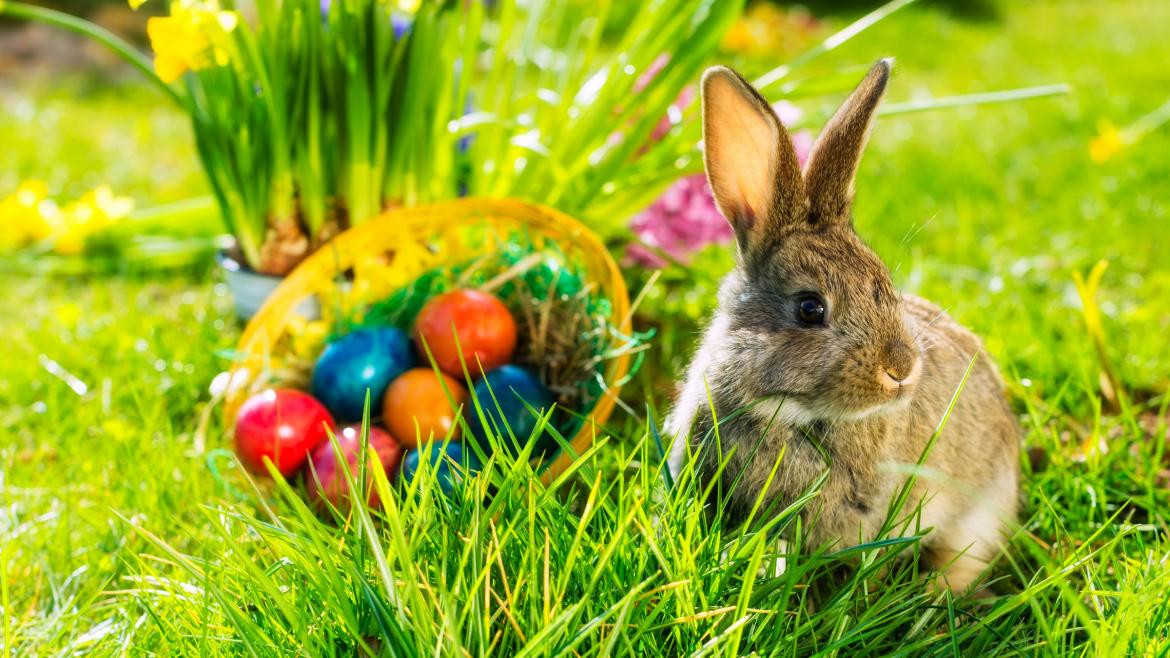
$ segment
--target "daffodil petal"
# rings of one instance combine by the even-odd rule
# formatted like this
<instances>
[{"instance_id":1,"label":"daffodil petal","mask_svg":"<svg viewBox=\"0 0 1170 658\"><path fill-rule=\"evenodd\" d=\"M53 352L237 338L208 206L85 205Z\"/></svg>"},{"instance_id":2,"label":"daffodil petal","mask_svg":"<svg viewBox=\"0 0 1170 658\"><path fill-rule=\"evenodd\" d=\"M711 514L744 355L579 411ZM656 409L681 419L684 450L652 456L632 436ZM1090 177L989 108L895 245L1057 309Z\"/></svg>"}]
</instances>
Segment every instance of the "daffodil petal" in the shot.
<instances>
[{"instance_id":1,"label":"daffodil petal","mask_svg":"<svg viewBox=\"0 0 1170 658\"><path fill-rule=\"evenodd\" d=\"M154 65L155 70L161 80L167 83L172 83L178 80L188 69L187 63L175 57L158 53L155 58Z\"/></svg>"}]
</instances>

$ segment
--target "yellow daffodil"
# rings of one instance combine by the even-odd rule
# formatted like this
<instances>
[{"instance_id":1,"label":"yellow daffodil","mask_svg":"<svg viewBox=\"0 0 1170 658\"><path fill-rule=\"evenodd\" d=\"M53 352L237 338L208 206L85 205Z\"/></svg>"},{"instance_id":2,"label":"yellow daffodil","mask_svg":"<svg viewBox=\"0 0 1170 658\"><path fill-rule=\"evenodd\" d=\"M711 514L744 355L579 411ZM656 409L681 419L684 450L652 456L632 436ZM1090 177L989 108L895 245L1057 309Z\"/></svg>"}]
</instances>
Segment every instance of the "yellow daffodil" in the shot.
<instances>
[{"instance_id":1,"label":"yellow daffodil","mask_svg":"<svg viewBox=\"0 0 1170 658\"><path fill-rule=\"evenodd\" d=\"M82 197L81 201L88 204L105 216L108 221L120 220L130 215L134 209L134 200L128 197L119 197L114 195L112 189L105 184L92 190Z\"/></svg>"},{"instance_id":2,"label":"yellow daffodil","mask_svg":"<svg viewBox=\"0 0 1170 658\"><path fill-rule=\"evenodd\" d=\"M728 30L721 43L721 48L726 51L750 55L764 55L803 49L814 36L819 24L806 11L782 8L772 3L765 2L752 4Z\"/></svg>"},{"instance_id":3,"label":"yellow daffodil","mask_svg":"<svg viewBox=\"0 0 1170 658\"><path fill-rule=\"evenodd\" d=\"M75 255L82 251L89 236L128 216L133 211L133 202L130 198L116 196L108 186L100 186L88 192L79 199L60 208L54 200L48 198L46 185L39 181L26 181L10 196L0 201L0 248L5 250L21 248L37 242L47 241L58 254Z\"/></svg>"},{"instance_id":4,"label":"yellow daffodil","mask_svg":"<svg viewBox=\"0 0 1170 658\"><path fill-rule=\"evenodd\" d=\"M752 32L752 27L746 20L741 18L732 25L725 34L721 44L722 49L727 51L740 53L753 51L756 40Z\"/></svg>"},{"instance_id":5,"label":"yellow daffodil","mask_svg":"<svg viewBox=\"0 0 1170 658\"><path fill-rule=\"evenodd\" d=\"M172 4L171 16L150 18L146 28L155 54L154 64L156 73L164 81L171 84L188 71L196 71L215 65L225 65L228 60L226 36L235 29L239 22L239 15L233 11L220 11L215 3L185 1Z\"/></svg>"},{"instance_id":6,"label":"yellow daffodil","mask_svg":"<svg viewBox=\"0 0 1170 658\"><path fill-rule=\"evenodd\" d=\"M1123 149L1126 143L1121 132L1109 120L1101 120L1098 125L1098 135L1090 141L1089 150L1091 159L1097 163L1103 163L1107 161Z\"/></svg>"},{"instance_id":7,"label":"yellow daffodil","mask_svg":"<svg viewBox=\"0 0 1170 658\"><path fill-rule=\"evenodd\" d=\"M133 201L125 197L115 197L108 186L101 186L83 195L80 199L65 206L56 219L50 238L55 252L62 255L77 255L83 250L87 239L92 235L106 228L114 222L129 215L133 208Z\"/></svg>"},{"instance_id":8,"label":"yellow daffodil","mask_svg":"<svg viewBox=\"0 0 1170 658\"><path fill-rule=\"evenodd\" d=\"M1120 129L1107 119L1101 119L1098 124L1098 135L1090 141L1089 148L1090 156L1095 163L1103 163L1110 159L1123 149L1137 144L1148 134L1170 123L1170 99L1161 105L1132 123Z\"/></svg>"},{"instance_id":9,"label":"yellow daffodil","mask_svg":"<svg viewBox=\"0 0 1170 658\"><path fill-rule=\"evenodd\" d=\"M56 205L47 199L47 186L42 181L26 181L20 185L14 193L0 201L0 249L7 250L23 247L31 243L45 239L53 230L48 217L56 213Z\"/></svg>"}]
</instances>

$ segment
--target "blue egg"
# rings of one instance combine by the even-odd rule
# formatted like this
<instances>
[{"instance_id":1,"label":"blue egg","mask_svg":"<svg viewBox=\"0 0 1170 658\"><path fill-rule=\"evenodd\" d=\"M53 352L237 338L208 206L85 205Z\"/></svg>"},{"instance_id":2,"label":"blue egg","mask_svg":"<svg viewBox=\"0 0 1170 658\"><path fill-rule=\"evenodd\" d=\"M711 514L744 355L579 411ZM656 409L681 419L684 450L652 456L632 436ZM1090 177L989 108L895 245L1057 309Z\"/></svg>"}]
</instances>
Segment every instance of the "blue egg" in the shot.
<instances>
[{"instance_id":1,"label":"blue egg","mask_svg":"<svg viewBox=\"0 0 1170 658\"><path fill-rule=\"evenodd\" d=\"M439 442L429 442L422 444L419 448L407 451L403 459L400 474L406 484L412 482L420 467L420 462L424 457L428 458L438 483L444 493L452 494L463 475L452 463L459 463L470 475L480 471L481 465L473 450L464 447L461 443L452 441L444 445Z\"/></svg>"},{"instance_id":2,"label":"blue egg","mask_svg":"<svg viewBox=\"0 0 1170 658\"><path fill-rule=\"evenodd\" d=\"M514 365L504 365L489 372L474 386L473 394L482 409L493 434L500 437L502 444L510 446L515 454L521 447L512 441L512 436L522 445L531 439L539 419L538 415L527 408L531 407L537 412L546 412L554 403L553 395L531 371ZM486 432L477 414L470 410L469 425L473 435L486 450ZM556 448L556 442L548 433L538 438L534 454L539 455Z\"/></svg>"},{"instance_id":3,"label":"blue egg","mask_svg":"<svg viewBox=\"0 0 1170 658\"><path fill-rule=\"evenodd\" d=\"M370 394L372 415L376 416L385 392L392 381L415 364L411 341L405 332L396 328L374 328L355 331L340 338L327 346L314 367L311 386L312 392L341 422L361 421L367 389Z\"/></svg>"}]
</instances>

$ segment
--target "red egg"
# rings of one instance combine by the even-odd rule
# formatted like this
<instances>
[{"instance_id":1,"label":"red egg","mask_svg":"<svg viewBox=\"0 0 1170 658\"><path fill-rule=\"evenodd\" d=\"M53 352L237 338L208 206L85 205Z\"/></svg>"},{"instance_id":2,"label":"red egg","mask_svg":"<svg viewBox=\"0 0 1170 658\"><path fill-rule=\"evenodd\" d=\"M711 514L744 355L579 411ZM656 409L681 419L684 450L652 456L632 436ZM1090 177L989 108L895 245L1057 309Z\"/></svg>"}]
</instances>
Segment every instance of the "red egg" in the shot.
<instances>
[{"instance_id":1,"label":"red egg","mask_svg":"<svg viewBox=\"0 0 1170 658\"><path fill-rule=\"evenodd\" d=\"M383 420L392 435L398 438L404 447L412 449L417 447L420 435L423 442L431 438L440 441L449 436L454 440L458 439L461 431L457 421L457 412L461 406L467 408L468 390L453 378L444 374L437 374L430 368L416 368L408 371L393 381L387 390L383 403Z\"/></svg>"},{"instance_id":2,"label":"red egg","mask_svg":"<svg viewBox=\"0 0 1170 658\"><path fill-rule=\"evenodd\" d=\"M415 325L414 338L420 354L425 356L424 342L441 370L461 380L464 376L460 358L460 352L470 374L476 377L508 362L515 351L517 339L517 329L515 321L503 303L493 295L475 290L464 289L452 291L436 297L428 302L419 313Z\"/></svg>"},{"instance_id":3,"label":"red egg","mask_svg":"<svg viewBox=\"0 0 1170 658\"><path fill-rule=\"evenodd\" d=\"M333 418L322 404L306 393L291 389L271 389L250 397L241 407L236 417L235 434L237 452L242 462L252 471L265 475L264 457L270 459L281 474L288 478L304 465L311 450L327 439L326 429L335 427Z\"/></svg>"},{"instance_id":4,"label":"red egg","mask_svg":"<svg viewBox=\"0 0 1170 658\"><path fill-rule=\"evenodd\" d=\"M314 449L311 456L311 466L306 475L308 492L311 504L323 508L325 499L338 509L344 509L349 500L350 491L333 445L331 441L326 441ZM371 426L369 430L369 445L373 448L377 461L367 461L367 468L376 467L381 468L387 479L392 483L400 466L403 449L393 437L380 428ZM360 467L361 445L361 425L349 425L341 429L336 435L338 445L348 464L349 471L356 485ZM367 476L367 504L372 507L379 506L380 500L372 476Z\"/></svg>"}]
</instances>

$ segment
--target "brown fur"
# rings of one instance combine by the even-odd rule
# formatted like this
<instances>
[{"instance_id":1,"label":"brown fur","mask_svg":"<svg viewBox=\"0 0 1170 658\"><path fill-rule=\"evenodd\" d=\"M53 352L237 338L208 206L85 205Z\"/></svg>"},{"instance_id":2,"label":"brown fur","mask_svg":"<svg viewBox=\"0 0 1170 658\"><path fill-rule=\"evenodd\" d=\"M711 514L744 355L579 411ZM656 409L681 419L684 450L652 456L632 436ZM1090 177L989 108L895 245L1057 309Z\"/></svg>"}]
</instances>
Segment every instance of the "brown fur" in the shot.
<instances>
[{"instance_id":1,"label":"brown fur","mask_svg":"<svg viewBox=\"0 0 1170 658\"><path fill-rule=\"evenodd\" d=\"M762 495L762 508L774 515L825 478L819 497L804 509L812 543L850 544L872 538L885 520L891 500L925 450L973 359L971 374L917 480L907 511L923 506L923 525L935 528L923 542L953 589L966 589L1001 546L1003 528L1015 518L1019 432L997 371L978 339L927 301L896 293L885 265L854 233L851 221L852 184L869 128L889 76L889 61L878 62L820 135L803 173L790 165L796 161L791 142L771 108L740 76L725 68L710 69L703 80L705 159L717 205L735 228L739 245L737 265L721 286L718 309L697 352L666 428L676 436L670 467L677 475L688 449L697 450L697 477L716 486L728 522L744 521ZM799 323L795 308L808 293L817 293L827 308L823 327ZM762 140L772 140L773 148L759 148ZM743 158L764 158L754 165Z\"/></svg>"}]
</instances>

